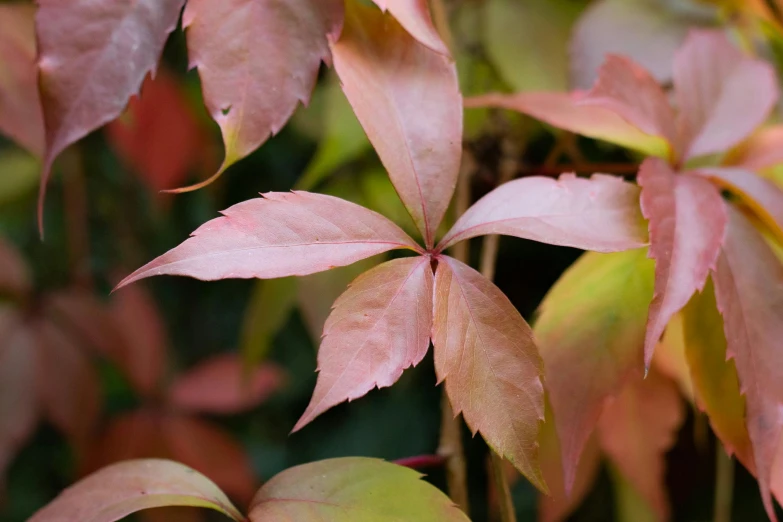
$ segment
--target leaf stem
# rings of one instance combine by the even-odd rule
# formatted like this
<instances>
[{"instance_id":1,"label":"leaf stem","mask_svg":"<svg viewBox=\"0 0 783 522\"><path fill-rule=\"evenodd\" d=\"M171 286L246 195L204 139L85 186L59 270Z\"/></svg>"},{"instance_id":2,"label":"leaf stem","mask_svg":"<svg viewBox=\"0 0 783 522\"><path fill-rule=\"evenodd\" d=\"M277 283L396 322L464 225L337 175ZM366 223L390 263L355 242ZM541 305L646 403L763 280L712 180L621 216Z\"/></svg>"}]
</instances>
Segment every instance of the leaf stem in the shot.
<instances>
[{"instance_id":1,"label":"leaf stem","mask_svg":"<svg viewBox=\"0 0 783 522\"><path fill-rule=\"evenodd\" d=\"M734 480L734 464L733 460L725 451L721 444L717 441L716 446L716 472L715 493L713 522L730 522L732 509Z\"/></svg>"}]
</instances>

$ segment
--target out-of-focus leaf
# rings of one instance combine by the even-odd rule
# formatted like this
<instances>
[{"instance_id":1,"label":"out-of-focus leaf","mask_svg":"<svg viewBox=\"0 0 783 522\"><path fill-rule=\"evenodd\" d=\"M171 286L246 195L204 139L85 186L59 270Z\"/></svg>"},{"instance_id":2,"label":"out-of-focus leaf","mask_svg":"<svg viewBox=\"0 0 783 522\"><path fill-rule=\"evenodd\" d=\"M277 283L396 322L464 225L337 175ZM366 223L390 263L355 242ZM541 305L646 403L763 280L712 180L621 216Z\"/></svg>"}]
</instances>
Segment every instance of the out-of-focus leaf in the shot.
<instances>
[{"instance_id":1,"label":"out-of-focus leaf","mask_svg":"<svg viewBox=\"0 0 783 522\"><path fill-rule=\"evenodd\" d=\"M614 254L586 253L559 280L544 299L534 330L545 365L547 387L561 444L566 490L574 483L575 473L583 447L598 420L606 400L620 392L628 378L641 371L647 310L653 294L654 263L646 257L646 248Z\"/></svg>"},{"instance_id":2,"label":"out-of-focus leaf","mask_svg":"<svg viewBox=\"0 0 783 522\"><path fill-rule=\"evenodd\" d=\"M605 407L598 424L598 437L602 448L616 468L654 511L656 520L664 521L669 519L670 508L665 485L665 455L675 442L677 433L684 419L683 403L673 381L661 376L653 371L643 380L629 382L617 398Z\"/></svg>"},{"instance_id":3,"label":"out-of-focus leaf","mask_svg":"<svg viewBox=\"0 0 783 522\"><path fill-rule=\"evenodd\" d=\"M145 76L155 69L168 34L176 27L184 0L141 0L134 2L112 2L97 10L90 0L38 0L39 9L36 14L36 31L39 48L38 63L40 76L39 81L46 133L46 148L43 160L39 208L39 225L42 229L43 200L53 161L65 148L99 127L120 115L130 97L138 92Z\"/></svg>"},{"instance_id":4,"label":"out-of-focus leaf","mask_svg":"<svg viewBox=\"0 0 783 522\"><path fill-rule=\"evenodd\" d=\"M582 101L586 98L584 93L529 92L508 95L500 94L488 94L466 99L465 106L469 108L479 108L494 107L518 111L556 127L589 137L607 141L654 156L667 157L669 153L669 144L663 137L646 134L626 121L616 113L600 106L585 105Z\"/></svg>"},{"instance_id":5,"label":"out-of-focus leaf","mask_svg":"<svg viewBox=\"0 0 783 522\"><path fill-rule=\"evenodd\" d=\"M32 283L30 271L25 261L13 245L5 239L0 236L0 295L13 297L19 299L25 297L32 289Z\"/></svg>"},{"instance_id":6,"label":"out-of-focus leaf","mask_svg":"<svg viewBox=\"0 0 783 522\"><path fill-rule=\"evenodd\" d=\"M783 164L783 125L773 125L763 127L729 153L723 163L728 166L734 166L759 173L772 169Z\"/></svg>"},{"instance_id":7,"label":"out-of-focus leaf","mask_svg":"<svg viewBox=\"0 0 783 522\"><path fill-rule=\"evenodd\" d=\"M444 249L462 240L486 234L504 234L551 244L608 252L638 248L646 244L647 236L640 208L638 187L615 177L597 174L588 180L567 173L556 180L543 177L529 177L505 183L488 194L468 209L441 241L438 248Z\"/></svg>"},{"instance_id":8,"label":"out-of-focus leaf","mask_svg":"<svg viewBox=\"0 0 783 522\"><path fill-rule=\"evenodd\" d=\"M297 183L297 188L304 190L312 190L317 187L320 182L341 166L355 159L372 147L361 125L354 114L350 104L341 90L339 82L335 76L330 76L328 81L323 85L326 108L323 135L319 142L317 151Z\"/></svg>"},{"instance_id":9,"label":"out-of-focus leaf","mask_svg":"<svg viewBox=\"0 0 783 522\"><path fill-rule=\"evenodd\" d=\"M696 399L688 361L686 357L685 338L685 326L682 312L673 316L666 327L664 334L655 351L655 356L652 361L653 367L663 375L671 379L677 383L681 393L692 404L696 404Z\"/></svg>"},{"instance_id":10,"label":"out-of-focus leaf","mask_svg":"<svg viewBox=\"0 0 783 522\"><path fill-rule=\"evenodd\" d=\"M693 293L702 290L710 271L714 269L726 231L727 221L726 207L719 192L711 183L696 176L675 173L667 163L657 158L648 158L639 169L638 181L641 186L641 207L645 217L649 220L650 244L650 257L656 261L655 278L655 294L650 305L645 342L645 367L649 369L655 348L671 318L686 305Z\"/></svg>"},{"instance_id":11,"label":"out-of-focus leaf","mask_svg":"<svg viewBox=\"0 0 783 522\"><path fill-rule=\"evenodd\" d=\"M402 202L398 196L386 172L381 168L374 168L363 172L358 180L358 184L367 208L380 213L393 221L409 234L415 234L416 227ZM450 220L452 216L446 215L441 223L441 227Z\"/></svg>"},{"instance_id":12,"label":"out-of-focus leaf","mask_svg":"<svg viewBox=\"0 0 783 522\"><path fill-rule=\"evenodd\" d=\"M748 57L730 43L723 32L699 30L691 32L682 47L677 51L674 62L674 81L685 159L721 152L739 143L765 120L779 97L779 90L774 69L765 61Z\"/></svg>"},{"instance_id":13,"label":"out-of-focus leaf","mask_svg":"<svg viewBox=\"0 0 783 522\"><path fill-rule=\"evenodd\" d=\"M255 283L253 292L244 314L241 338L241 352L249 364L253 365L265 359L271 348L273 338L284 325L296 303L298 283L297 279L292 277L260 280Z\"/></svg>"},{"instance_id":14,"label":"out-of-focus leaf","mask_svg":"<svg viewBox=\"0 0 783 522\"><path fill-rule=\"evenodd\" d=\"M171 458L171 454L161 434L162 415L157 411L149 409L138 409L118 416L111 419L91 447L87 467L87 471L95 471L103 467L120 461L144 458Z\"/></svg>"},{"instance_id":15,"label":"out-of-focus leaf","mask_svg":"<svg viewBox=\"0 0 783 522\"><path fill-rule=\"evenodd\" d=\"M248 410L261 403L282 386L285 380L285 375L282 369L270 363L251 369L246 369L240 357L235 354L226 354L213 357L201 363L187 373L175 379L168 392L169 404L177 409L196 412L231 414Z\"/></svg>"},{"instance_id":16,"label":"out-of-focus leaf","mask_svg":"<svg viewBox=\"0 0 783 522\"><path fill-rule=\"evenodd\" d=\"M282 472L265 484L257 494L251 505L249 518L250 522L265 522L290 519L299 522L331 521L338 522L362 522L371 520L375 522L468 522L466 515L452 503L450 499L435 487L419 479L421 475L413 470L378 460L365 458L342 458L327 460L295 467Z\"/></svg>"},{"instance_id":17,"label":"out-of-focus leaf","mask_svg":"<svg viewBox=\"0 0 783 522\"><path fill-rule=\"evenodd\" d=\"M386 218L362 207L334 197L301 191L290 193L266 193L263 198L252 199L233 206L223 212L223 216L208 222L195 231L190 239L139 269L120 283L120 287L145 277L164 274L189 276L204 280L228 278L272 278L309 274L352 263L365 258L397 248L419 250L418 245L397 226Z\"/></svg>"},{"instance_id":18,"label":"out-of-focus leaf","mask_svg":"<svg viewBox=\"0 0 783 522\"><path fill-rule=\"evenodd\" d=\"M337 300L324 328L323 340L318 353L318 380L310 403L293 430L299 430L324 411L339 403L361 397L372 389L390 386L399 379L405 369L420 362L428 350L432 324L433 275L428 257L420 256L389 261L359 276Z\"/></svg>"},{"instance_id":19,"label":"out-of-focus leaf","mask_svg":"<svg viewBox=\"0 0 783 522\"><path fill-rule=\"evenodd\" d=\"M485 3L483 16L484 22L483 31L486 51L505 81L516 91L565 91L569 90L568 73L568 41L572 26L581 11L579 3L568 0L528 0L523 2L515 0L491 0Z\"/></svg>"},{"instance_id":20,"label":"out-of-focus leaf","mask_svg":"<svg viewBox=\"0 0 783 522\"><path fill-rule=\"evenodd\" d=\"M421 43L436 52L448 56L449 51L440 36L433 22L427 0L372 0L383 10L388 10L409 33Z\"/></svg>"},{"instance_id":21,"label":"out-of-focus leaf","mask_svg":"<svg viewBox=\"0 0 783 522\"><path fill-rule=\"evenodd\" d=\"M542 363L537 351L530 328L505 295L489 280L468 266L450 257L442 256L438 261L435 281L434 314L432 337L435 353L435 364L438 380L444 382L455 415L462 413L473 433L479 432L496 452L508 460L540 490L548 491L539 465L537 439L540 423L544 418L544 397L542 381Z\"/></svg>"},{"instance_id":22,"label":"out-of-focus leaf","mask_svg":"<svg viewBox=\"0 0 783 522\"><path fill-rule=\"evenodd\" d=\"M269 0L192 0L187 3L182 24L186 28L190 65L198 69L202 81L205 103L211 115L221 128L225 145L225 160L215 176L188 189L208 184L234 163L248 155L284 126L300 102L307 103L315 83L320 62L329 58L327 41L338 36L342 22L343 8L340 0L296 0L285 2Z\"/></svg>"},{"instance_id":23,"label":"out-of-focus leaf","mask_svg":"<svg viewBox=\"0 0 783 522\"><path fill-rule=\"evenodd\" d=\"M451 199L458 175L462 146L462 102L454 63L448 58L425 47L412 38L391 16L351 0L347 6L345 26L340 40L332 45L335 68L347 97L364 129L386 168L397 190L429 246L433 244L435 233Z\"/></svg>"},{"instance_id":24,"label":"out-of-focus leaf","mask_svg":"<svg viewBox=\"0 0 783 522\"><path fill-rule=\"evenodd\" d=\"M618 522L659 522L659 518L655 511L646 501L641 494L625 476L615 466L609 466L614 487L615 505L616 511L615 515Z\"/></svg>"},{"instance_id":25,"label":"out-of-focus leaf","mask_svg":"<svg viewBox=\"0 0 783 522\"><path fill-rule=\"evenodd\" d=\"M649 71L660 83L668 83L672 78L672 62L675 52L684 40L690 27L712 21L715 17L708 11L684 15L666 7L665 2L657 0L598 0L588 7L575 26L570 45L572 87L576 89L590 89L598 76L598 71L607 54L621 54L629 57Z\"/></svg>"},{"instance_id":26,"label":"out-of-focus leaf","mask_svg":"<svg viewBox=\"0 0 783 522\"><path fill-rule=\"evenodd\" d=\"M38 92L36 61L35 6L18 2L0 5L0 132L8 136L38 158L43 155L45 146L43 114ZM6 194L4 190L0 189L0 193Z\"/></svg>"},{"instance_id":27,"label":"out-of-focus leaf","mask_svg":"<svg viewBox=\"0 0 783 522\"><path fill-rule=\"evenodd\" d=\"M131 165L153 192L180 186L193 168L208 170L216 167L208 164L208 138L201 124L188 104L174 77L163 70L159 70L154 79L148 76L141 89L141 96L132 98L124 115L110 124L107 129L110 142L125 162Z\"/></svg>"},{"instance_id":28,"label":"out-of-focus leaf","mask_svg":"<svg viewBox=\"0 0 783 522\"><path fill-rule=\"evenodd\" d=\"M213 482L192 469L172 461L149 459L122 462L103 469L87 477L64 491L53 501L34 515L29 522L71 522L75 521L112 522L143 509L166 506L196 506L214 509L239 522L245 519Z\"/></svg>"},{"instance_id":29,"label":"out-of-focus leaf","mask_svg":"<svg viewBox=\"0 0 783 522\"><path fill-rule=\"evenodd\" d=\"M39 181L40 161L33 156L20 150L10 149L2 149L0 153L0 206L17 200L33 191Z\"/></svg>"}]
</instances>

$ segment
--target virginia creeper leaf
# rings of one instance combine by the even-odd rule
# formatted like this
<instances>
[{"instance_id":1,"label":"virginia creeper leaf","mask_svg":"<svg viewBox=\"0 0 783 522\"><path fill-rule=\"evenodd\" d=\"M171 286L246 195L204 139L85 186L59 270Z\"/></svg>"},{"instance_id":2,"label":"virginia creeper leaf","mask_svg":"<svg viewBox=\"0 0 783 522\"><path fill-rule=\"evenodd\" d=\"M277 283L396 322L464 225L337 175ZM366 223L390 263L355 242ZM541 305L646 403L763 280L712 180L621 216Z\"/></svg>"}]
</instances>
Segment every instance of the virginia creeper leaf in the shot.
<instances>
[{"instance_id":1,"label":"virginia creeper leaf","mask_svg":"<svg viewBox=\"0 0 783 522\"><path fill-rule=\"evenodd\" d=\"M133 410L110 419L105 428L92 446L87 467L88 471L95 471L120 461L145 458L173 458L161 434L162 415L158 410L142 408L137 410Z\"/></svg>"},{"instance_id":2,"label":"virginia creeper leaf","mask_svg":"<svg viewBox=\"0 0 783 522\"><path fill-rule=\"evenodd\" d=\"M640 371L642 365L645 325L648 306L653 294L654 263L646 258L646 249L639 249L620 253L608 254L586 253L566 272L545 297L534 330L545 365L547 389L561 444L566 492L572 487L580 454L601 413L605 400L620 392L628 378Z\"/></svg>"},{"instance_id":3,"label":"virginia creeper leaf","mask_svg":"<svg viewBox=\"0 0 783 522\"><path fill-rule=\"evenodd\" d=\"M783 125L770 125L759 130L729 153L724 160L724 165L733 166L759 173L783 164Z\"/></svg>"},{"instance_id":4,"label":"virginia creeper leaf","mask_svg":"<svg viewBox=\"0 0 783 522\"><path fill-rule=\"evenodd\" d=\"M8 136L35 156L40 157L44 154L44 130L43 115L37 85L35 22L35 6L26 4L14 3L0 5L0 71L0 132Z\"/></svg>"},{"instance_id":5,"label":"virginia creeper leaf","mask_svg":"<svg viewBox=\"0 0 783 522\"><path fill-rule=\"evenodd\" d=\"M773 182L747 170L726 168L707 168L701 169L697 173L708 177L721 186L739 195L742 199L773 232L779 240L783 240L783 189Z\"/></svg>"},{"instance_id":6,"label":"virginia creeper leaf","mask_svg":"<svg viewBox=\"0 0 783 522\"><path fill-rule=\"evenodd\" d=\"M265 484L259 491L251 504L249 518L250 522L273 522L285 520L295 520L299 522L364 522L370 520L374 522L468 522L467 516L451 502L449 498L432 485L420 480L421 474L408 468L370 458L342 458L321 461L292 468L280 473Z\"/></svg>"},{"instance_id":7,"label":"virginia creeper leaf","mask_svg":"<svg viewBox=\"0 0 783 522\"><path fill-rule=\"evenodd\" d=\"M653 371L643 380L630 382L616 399L605 407L598 424L598 433L601 447L618 470L641 495L657 515L658 520L668 520L670 509L665 482L665 454L676 442L677 434L685 416L682 400L674 383Z\"/></svg>"},{"instance_id":8,"label":"virginia creeper leaf","mask_svg":"<svg viewBox=\"0 0 783 522\"><path fill-rule=\"evenodd\" d=\"M679 117L679 124L685 147L685 159L723 151L739 143L766 119L779 96L779 91L774 69L764 61L748 57L730 43L725 34L717 31L694 30L689 35L684 44L675 54L674 67L674 81Z\"/></svg>"},{"instance_id":9,"label":"virginia creeper leaf","mask_svg":"<svg viewBox=\"0 0 783 522\"><path fill-rule=\"evenodd\" d=\"M480 432L489 445L500 455L508 460L539 489L547 491L539 464L537 437L540 423L544 418L544 398L542 382L542 363L537 351L530 328L505 295L489 280L468 266L448 256L440 256L435 281L432 339L435 352L435 364L438 381L444 382L455 416L461 412L473 433Z\"/></svg>"},{"instance_id":10,"label":"virginia creeper leaf","mask_svg":"<svg viewBox=\"0 0 783 522\"><path fill-rule=\"evenodd\" d=\"M380 388L390 386L400 378L404 369L418 364L427 352L432 325L433 274L428 257L420 256L389 261L366 272L353 281L347 290L334 302L332 314L327 319L318 356L318 380L310 403L293 430L299 430L324 411L339 403L361 397L375 387Z\"/></svg>"},{"instance_id":11,"label":"virginia creeper leaf","mask_svg":"<svg viewBox=\"0 0 783 522\"><path fill-rule=\"evenodd\" d=\"M32 290L32 283L30 271L25 261L13 245L0 237L0 295L22 298Z\"/></svg>"},{"instance_id":12,"label":"virginia creeper leaf","mask_svg":"<svg viewBox=\"0 0 783 522\"><path fill-rule=\"evenodd\" d=\"M586 93L529 92L508 95L492 93L465 99L465 106L469 108L495 107L518 111L556 127L589 137L607 141L642 152L649 155L665 157L669 154L669 143L660 136L650 135L635 127L614 112L602 107L582 104Z\"/></svg>"},{"instance_id":13,"label":"virginia creeper leaf","mask_svg":"<svg viewBox=\"0 0 783 522\"><path fill-rule=\"evenodd\" d=\"M416 41L390 16L356 2L348 2L345 26L340 40L332 45L335 69L350 103L387 170L401 198L424 237L427 246L432 246L435 233L451 200L458 174L462 147L462 101L457 80L455 64L447 57L432 51Z\"/></svg>"},{"instance_id":14,"label":"virginia creeper leaf","mask_svg":"<svg viewBox=\"0 0 783 522\"><path fill-rule=\"evenodd\" d=\"M182 190L191 190L208 184L234 163L248 155L284 126L300 102L307 103L314 87L320 62L329 58L328 40L339 36L343 13L342 1L336 0L292 0L285 2L274 0L190 0L182 17L186 30L191 67L197 68L202 81L205 103L211 115L221 128L225 145L225 160L213 178Z\"/></svg>"},{"instance_id":15,"label":"virginia creeper leaf","mask_svg":"<svg viewBox=\"0 0 783 522\"><path fill-rule=\"evenodd\" d=\"M528 177L505 183L492 191L468 209L441 241L438 248L444 249L462 240L486 234L504 234L546 243L606 252L618 251L645 246L647 239L644 222L639 206L639 188L616 177L598 174L589 179L578 178L571 174L564 174L558 180L542 177Z\"/></svg>"},{"instance_id":16,"label":"virginia creeper leaf","mask_svg":"<svg viewBox=\"0 0 783 522\"><path fill-rule=\"evenodd\" d=\"M711 269L714 269L726 229L727 216L724 202L719 192L711 183L696 176L675 173L667 163L658 158L649 158L641 166L637 180L642 187L641 196L642 213L649 220L650 242L650 257L656 261L655 292L649 311L647 331L645 339L645 368L649 369L655 348L671 318L685 306L694 292L702 290Z\"/></svg>"},{"instance_id":17,"label":"virginia creeper leaf","mask_svg":"<svg viewBox=\"0 0 783 522\"><path fill-rule=\"evenodd\" d=\"M348 264L395 248L407 248L419 251L419 247L397 226L381 215L349 202L329 196L306 192L272 193L233 206L223 212L223 216L212 220L198 228L188 240L136 271L120 283L120 287L142 278L160 274L184 275L204 280L213 280L225 278L272 278L309 274Z\"/></svg>"},{"instance_id":18,"label":"virginia creeper leaf","mask_svg":"<svg viewBox=\"0 0 783 522\"><path fill-rule=\"evenodd\" d=\"M145 76L155 69L168 34L176 27L180 12L185 0L138 0L131 2L108 2L97 8L93 0L38 0L39 8L36 15L36 25L39 50L38 61L40 90L45 124L46 148L44 156L39 203L39 223L41 227L44 194L54 160L65 148L99 127L120 115L130 97L138 92Z\"/></svg>"},{"instance_id":19,"label":"virginia creeper leaf","mask_svg":"<svg viewBox=\"0 0 783 522\"><path fill-rule=\"evenodd\" d=\"M214 509L239 522L245 519L213 482L199 473L183 465L167 460L148 459L122 462L103 469L89 476L62 492L56 499L33 515L29 522L69 522L77 520L87 522L112 522L143 509L166 506L196 506Z\"/></svg>"},{"instance_id":20,"label":"virginia creeper leaf","mask_svg":"<svg viewBox=\"0 0 783 522\"><path fill-rule=\"evenodd\" d=\"M268 280L257 280L244 314L241 335L241 352L247 364L257 364L265 359L272 347L273 339L280 329L284 326L296 304L298 281L296 277L288 277Z\"/></svg>"},{"instance_id":21,"label":"virginia creeper leaf","mask_svg":"<svg viewBox=\"0 0 783 522\"><path fill-rule=\"evenodd\" d=\"M451 53L441 38L433 22L427 0L373 0L375 4L383 10L391 13L402 26L416 39L421 43L436 52L447 56Z\"/></svg>"},{"instance_id":22,"label":"virginia creeper leaf","mask_svg":"<svg viewBox=\"0 0 783 522\"><path fill-rule=\"evenodd\" d=\"M692 405L697 404L689 365L686 354L685 341L685 330L683 312L673 316L666 327L663 337L656 347L655 356L652 362L652 366L663 375L671 379L677 383L681 393Z\"/></svg>"},{"instance_id":23,"label":"virginia creeper leaf","mask_svg":"<svg viewBox=\"0 0 783 522\"><path fill-rule=\"evenodd\" d=\"M285 376L281 368L269 363L253 368L246 368L240 357L235 354L226 354L213 357L201 363L187 373L175 379L168 393L169 404L180 410L197 412L231 414L249 410L261 403L281 387L284 382Z\"/></svg>"}]
</instances>

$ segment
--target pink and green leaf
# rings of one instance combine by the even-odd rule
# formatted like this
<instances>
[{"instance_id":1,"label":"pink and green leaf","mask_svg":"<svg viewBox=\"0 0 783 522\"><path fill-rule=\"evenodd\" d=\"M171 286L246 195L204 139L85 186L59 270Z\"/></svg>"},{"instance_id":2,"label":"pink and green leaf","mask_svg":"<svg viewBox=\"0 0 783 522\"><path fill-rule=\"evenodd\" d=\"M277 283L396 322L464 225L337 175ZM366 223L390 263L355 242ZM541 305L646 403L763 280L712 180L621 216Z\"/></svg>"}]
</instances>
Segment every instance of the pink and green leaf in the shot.
<instances>
[{"instance_id":1,"label":"pink and green leaf","mask_svg":"<svg viewBox=\"0 0 783 522\"><path fill-rule=\"evenodd\" d=\"M443 41L434 24L427 0L372 0L379 8L392 14L401 25L417 40L437 53L448 56L450 51Z\"/></svg>"}]
</instances>

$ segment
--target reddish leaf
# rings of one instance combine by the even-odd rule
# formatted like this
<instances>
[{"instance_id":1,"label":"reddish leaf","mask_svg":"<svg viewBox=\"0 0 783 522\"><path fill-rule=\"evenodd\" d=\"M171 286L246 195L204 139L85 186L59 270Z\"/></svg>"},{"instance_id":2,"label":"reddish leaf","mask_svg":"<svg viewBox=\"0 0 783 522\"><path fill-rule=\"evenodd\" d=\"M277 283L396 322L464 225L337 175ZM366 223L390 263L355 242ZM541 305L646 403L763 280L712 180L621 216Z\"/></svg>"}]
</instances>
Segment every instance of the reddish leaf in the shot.
<instances>
[{"instance_id":1,"label":"reddish leaf","mask_svg":"<svg viewBox=\"0 0 783 522\"><path fill-rule=\"evenodd\" d=\"M543 491L547 489L539 466L537 437L540 423L544 418L544 398L542 382L542 363L537 351L530 328L505 295L486 278L465 264L446 256L440 256L435 281L433 335L437 379L444 382L455 415L461 412L474 433L480 431L489 445L499 454L507 459L537 487Z\"/></svg>"},{"instance_id":2,"label":"reddish leaf","mask_svg":"<svg viewBox=\"0 0 783 522\"><path fill-rule=\"evenodd\" d=\"M593 138L607 141L642 152L649 155L668 157L670 148L668 142L660 136L646 134L625 120L618 114L603 107L583 104L585 93L575 93L529 92L509 95L497 94L488 94L467 99L464 105L469 108L495 107L518 111L545 122L555 127Z\"/></svg>"},{"instance_id":3,"label":"reddish leaf","mask_svg":"<svg viewBox=\"0 0 783 522\"><path fill-rule=\"evenodd\" d=\"M774 521L774 512L770 495L771 465L783 428L783 424L778 405L783 398L783 378L780 374L779 348L783 333L783 267L760 235L745 217L729 207L729 224L726 239L714 275L717 303L724 320L724 330L727 341L727 355L735 360L742 393L747 397L747 426L753 446L757 475L768 514Z\"/></svg>"},{"instance_id":4,"label":"reddish leaf","mask_svg":"<svg viewBox=\"0 0 783 522\"><path fill-rule=\"evenodd\" d=\"M742 199L765 223L776 235L779 241L783 241L783 189L773 182L748 171L740 169L718 168L699 169L698 173L710 178L719 185L739 195Z\"/></svg>"},{"instance_id":5,"label":"reddish leaf","mask_svg":"<svg viewBox=\"0 0 783 522\"><path fill-rule=\"evenodd\" d=\"M179 409L198 412L230 414L246 411L265 401L269 396L280 388L284 382L285 375L282 369L270 363L254 368L246 368L241 358L235 354L227 354L214 357L200 364L173 382L168 394L170 404Z\"/></svg>"},{"instance_id":6,"label":"reddish leaf","mask_svg":"<svg viewBox=\"0 0 783 522\"><path fill-rule=\"evenodd\" d=\"M437 248L444 249L462 240L486 234L505 234L552 244L606 252L624 250L644 246L648 240L639 205L639 188L616 177L597 174L588 180L567 173L557 180L541 177L529 177L505 183L488 194L468 209L441 241Z\"/></svg>"},{"instance_id":7,"label":"reddish leaf","mask_svg":"<svg viewBox=\"0 0 783 522\"><path fill-rule=\"evenodd\" d=\"M44 151L44 127L42 111L38 93L37 80L35 26L34 21L35 7L27 4L16 3L0 5L0 68L0 132L9 136L20 145L36 156L42 156Z\"/></svg>"},{"instance_id":8,"label":"reddish leaf","mask_svg":"<svg viewBox=\"0 0 783 522\"><path fill-rule=\"evenodd\" d=\"M142 509L165 506L198 506L214 509L239 522L245 519L213 482L199 473L185 466L171 461L150 459L126 461L98 471L62 492L56 499L31 517L29 522L71 522L76 521L113 522Z\"/></svg>"},{"instance_id":9,"label":"reddish leaf","mask_svg":"<svg viewBox=\"0 0 783 522\"><path fill-rule=\"evenodd\" d=\"M31 274L25 261L16 249L11 243L0 237L0 294L10 295L17 298L24 298L32 289Z\"/></svg>"},{"instance_id":10,"label":"reddish leaf","mask_svg":"<svg viewBox=\"0 0 783 522\"><path fill-rule=\"evenodd\" d=\"M676 436L685 415L682 400L674 383L653 372L646 379L630 383L617 398L606 406L598 424L599 442L614 465L650 505L661 520L668 520L670 511L665 482L665 453L676 443Z\"/></svg>"},{"instance_id":11,"label":"reddish leaf","mask_svg":"<svg viewBox=\"0 0 783 522\"><path fill-rule=\"evenodd\" d=\"M332 45L335 68L347 97L387 170L395 187L429 246L433 244L435 233L448 206L455 187L460 164L462 132L462 101L458 85L455 65L450 59L423 46L415 40L390 16L356 2L349 2L346 14L346 23L340 40Z\"/></svg>"},{"instance_id":12,"label":"reddish leaf","mask_svg":"<svg viewBox=\"0 0 783 522\"><path fill-rule=\"evenodd\" d=\"M684 44L676 53L674 63L674 81L679 113L679 123L685 150L685 159L724 151L740 142L765 120L778 98L779 94L774 69L764 61L747 57L729 42L725 34L717 31L694 30L689 35Z\"/></svg>"},{"instance_id":13,"label":"reddish leaf","mask_svg":"<svg viewBox=\"0 0 783 522\"><path fill-rule=\"evenodd\" d=\"M156 192L181 185L191 170L201 165L206 158L204 152L208 144L208 139L194 113L188 105L180 88L173 76L161 69L154 80L148 77L143 84L140 97L132 98L125 114L107 127L109 140L114 148L126 163L130 164L149 187Z\"/></svg>"},{"instance_id":14,"label":"reddish leaf","mask_svg":"<svg viewBox=\"0 0 783 522\"><path fill-rule=\"evenodd\" d=\"M229 495L244 503L249 503L259 483L252 470L249 457L241 446L227 433L201 420L184 416L168 416L162 420L163 434L174 459L208 476Z\"/></svg>"},{"instance_id":15,"label":"reddish leaf","mask_svg":"<svg viewBox=\"0 0 783 522\"><path fill-rule=\"evenodd\" d=\"M339 403L361 397L375 387L380 388L390 386L399 379L404 369L418 364L427 352L432 326L432 312L433 274L428 257L420 256L389 261L360 275L335 302L332 313L327 320L318 356L318 379L311 403L293 430L299 430L321 413Z\"/></svg>"},{"instance_id":16,"label":"reddish leaf","mask_svg":"<svg viewBox=\"0 0 783 522\"><path fill-rule=\"evenodd\" d=\"M292 275L304 275L350 264L364 258L398 248L421 249L399 227L381 215L349 202L330 196L298 191L291 193L266 193L264 197L246 201L233 206L223 212L224 216L208 222L195 231L190 239L144 266L123 280L118 288L142 278L164 274L189 276L204 280L228 278L274 278Z\"/></svg>"},{"instance_id":17,"label":"reddish leaf","mask_svg":"<svg viewBox=\"0 0 783 522\"><path fill-rule=\"evenodd\" d=\"M675 173L662 159L650 158L643 163L639 171L638 182L642 186L641 199L642 212L649 221L650 241L650 257L656 260L655 293L650 305L645 342L645 368L649 369L655 347L672 317L685 306L695 291L703 289L710 270L714 268L725 233L727 219L725 205L719 192L711 183L694 176Z\"/></svg>"},{"instance_id":18,"label":"reddish leaf","mask_svg":"<svg viewBox=\"0 0 783 522\"><path fill-rule=\"evenodd\" d=\"M783 164L783 125L771 125L760 129L728 155L724 163L728 165L757 172L763 171Z\"/></svg>"},{"instance_id":19,"label":"reddish leaf","mask_svg":"<svg viewBox=\"0 0 783 522\"><path fill-rule=\"evenodd\" d=\"M21 318L12 310L1 308L0 313L0 333L4 341L0 347L0 494L6 469L18 450L32 433L38 421L38 412L35 373L36 363L35 342L30 332L24 328Z\"/></svg>"},{"instance_id":20,"label":"reddish leaf","mask_svg":"<svg viewBox=\"0 0 783 522\"><path fill-rule=\"evenodd\" d=\"M94 471L110 464L125 460L144 458L170 458L171 454L162 437L161 427L162 415L156 411L141 409L123 414L110 420L107 426L90 450L87 470Z\"/></svg>"},{"instance_id":21,"label":"reddish leaf","mask_svg":"<svg viewBox=\"0 0 783 522\"><path fill-rule=\"evenodd\" d=\"M39 9L36 15L36 23L39 51L40 85L46 132L46 144L39 202L39 226L41 226L43 200L53 161L65 148L95 129L119 116L130 97L138 92L145 76L155 68L168 35L176 26L184 0L139 0L132 2L109 2L97 9L93 0L38 0Z\"/></svg>"},{"instance_id":22,"label":"reddish leaf","mask_svg":"<svg viewBox=\"0 0 783 522\"><path fill-rule=\"evenodd\" d=\"M342 2L338 0L291 0L284 2L273 0L189 0L183 16L183 25L187 30L187 39L191 66L198 68L202 82L206 107L221 129L225 144L225 159L217 174L206 181L183 190L194 189L208 184L231 165L249 154L284 126L300 102L307 103L314 86L320 62L329 56L327 40L336 38L340 31L343 13Z\"/></svg>"},{"instance_id":23,"label":"reddish leaf","mask_svg":"<svg viewBox=\"0 0 783 522\"><path fill-rule=\"evenodd\" d=\"M409 33L420 42L434 51L444 55L449 55L449 51L440 36L432 20L427 0L373 0L383 11L388 10Z\"/></svg>"},{"instance_id":24,"label":"reddish leaf","mask_svg":"<svg viewBox=\"0 0 783 522\"><path fill-rule=\"evenodd\" d=\"M686 354L685 340L684 311L674 315L666 327L664 334L655 351L655 356L652 361L652 366L663 375L677 383L681 393L691 405L696 405L696 398L689 365Z\"/></svg>"},{"instance_id":25,"label":"reddish leaf","mask_svg":"<svg viewBox=\"0 0 783 522\"><path fill-rule=\"evenodd\" d=\"M621 56L609 55L600 69L598 80L593 88L582 101L583 104L602 107L613 112L646 134L664 138L672 149L670 153L674 155L678 144L674 113L665 94L657 82L648 71L629 59Z\"/></svg>"}]
</instances>

